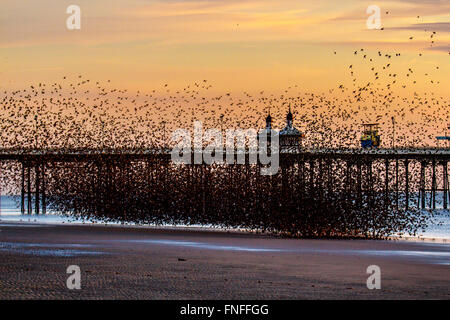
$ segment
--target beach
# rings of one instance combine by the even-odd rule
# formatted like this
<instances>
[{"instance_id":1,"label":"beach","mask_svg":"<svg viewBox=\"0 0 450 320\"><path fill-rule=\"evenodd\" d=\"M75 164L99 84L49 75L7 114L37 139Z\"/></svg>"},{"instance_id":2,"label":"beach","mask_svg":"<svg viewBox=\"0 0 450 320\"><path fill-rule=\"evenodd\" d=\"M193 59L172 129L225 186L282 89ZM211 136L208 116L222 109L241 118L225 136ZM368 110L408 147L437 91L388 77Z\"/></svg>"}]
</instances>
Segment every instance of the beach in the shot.
<instances>
[{"instance_id":1,"label":"beach","mask_svg":"<svg viewBox=\"0 0 450 320\"><path fill-rule=\"evenodd\" d=\"M284 239L235 231L231 232L203 229L142 227L111 225L49 224L26 222L10 222L0 221L0 299L284 299L450 299L450 245L442 242L422 241L326 240ZM65 283L70 274L66 272L69 265L78 265L81 271L81 290L69 290ZM366 274L367 266L378 265L381 271L381 289L369 290L365 284L370 274Z\"/></svg>"}]
</instances>

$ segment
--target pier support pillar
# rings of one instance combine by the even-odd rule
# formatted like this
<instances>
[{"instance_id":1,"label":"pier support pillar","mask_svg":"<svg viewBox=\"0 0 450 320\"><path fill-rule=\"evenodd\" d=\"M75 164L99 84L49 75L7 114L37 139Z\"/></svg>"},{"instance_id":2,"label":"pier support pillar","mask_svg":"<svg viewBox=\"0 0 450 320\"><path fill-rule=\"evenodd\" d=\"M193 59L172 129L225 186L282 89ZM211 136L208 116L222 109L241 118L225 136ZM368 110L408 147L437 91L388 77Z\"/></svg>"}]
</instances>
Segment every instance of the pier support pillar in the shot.
<instances>
[{"instance_id":1,"label":"pier support pillar","mask_svg":"<svg viewBox=\"0 0 450 320\"><path fill-rule=\"evenodd\" d=\"M305 171L305 161L300 161L301 178L300 176L301 182L300 189L303 197L306 191L306 187L305 176L306 176Z\"/></svg>"},{"instance_id":2,"label":"pier support pillar","mask_svg":"<svg viewBox=\"0 0 450 320\"><path fill-rule=\"evenodd\" d=\"M386 159L385 162L385 205L386 207L389 206L389 159Z\"/></svg>"},{"instance_id":3,"label":"pier support pillar","mask_svg":"<svg viewBox=\"0 0 450 320\"><path fill-rule=\"evenodd\" d=\"M448 172L447 161L443 162L443 203L443 207L444 209L448 209L448 205L449 189L449 185Z\"/></svg>"},{"instance_id":4,"label":"pier support pillar","mask_svg":"<svg viewBox=\"0 0 450 320\"><path fill-rule=\"evenodd\" d=\"M45 163L43 163L42 166L42 203L42 212L45 216L46 212L46 174L45 176L46 168Z\"/></svg>"},{"instance_id":5,"label":"pier support pillar","mask_svg":"<svg viewBox=\"0 0 450 320\"><path fill-rule=\"evenodd\" d=\"M395 192L396 210L400 209L399 208L399 163L398 159L396 159L395 176Z\"/></svg>"},{"instance_id":6,"label":"pier support pillar","mask_svg":"<svg viewBox=\"0 0 450 320\"><path fill-rule=\"evenodd\" d=\"M425 191L426 181L425 174L426 162L422 161L421 164L420 183L420 193L419 191L420 199L420 203L421 201L420 207L423 209L425 209L426 205L425 198Z\"/></svg>"},{"instance_id":7,"label":"pier support pillar","mask_svg":"<svg viewBox=\"0 0 450 320\"><path fill-rule=\"evenodd\" d=\"M351 163L350 161L346 161L346 177L345 184L346 184L345 188L347 192L347 195L350 195L351 187L351 182L350 184L351 176Z\"/></svg>"},{"instance_id":8,"label":"pier support pillar","mask_svg":"<svg viewBox=\"0 0 450 320\"><path fill-rule=\"evenodd\" d=\"M373 170L373 165L372 161L369 160L367 163L369 180L369 205L372 206L373 206L374 202L374 189Z\"/></svg>"},{"instance_id":9,"label":"pier support pillar","mask_svg":"<svg viewBox=\"0 0 450 320\"><path fill-rule=\"evenodd\" d=\"M40 185L40 166L38 162L35 166L35 213L38 215L40 211L40 189L39 191Z\"/></svg>"},{"instance_id":10,"label":"pier support pillar","mask_svg":"<svg viewBox=\"0 0 450 320\"><path fill-rule=\"evenodd\" d=\"M333 194L333 173L332 166L333 168L333 163L332 159L327 159L327 179L328 177L327 183L328 195L331 196L329 195Z\"/></svg>"},{"instance_id":11,"label":"pier support pillar","mask_svg":"<svg viewBox=\"0 0 450 320\"><path fill-rule=\"evenodd\" d=\"M434 159L432 162L432 209L435 210L436 208L436 163Z\"/></svg>"},{"instance_id":12,"label":"pier support pillar","mask_svg":"<svg viewBox=\"0 0 450 320\"><path fill-rule=\"evenodd\" d=\"M21 179L21 214L24 214L25 212L25 164L23 161L21 164L22 168Z\"/></svg>"},{"instance_id":13,"label":"pier support pillar","mask_svg":"<svg viewBox=\"0 0 450 320\"><path fill-rule=\"evenodd\" d=\"M312 194L314 186L314 169L315 165L314 161L310 161L310 178L309 176L310 180L310 194Z\"/></svg>"},{"instance_id":14,"label":"pier support pillar","mask_svg":"<svg viewBox=\"0 0 450 320\"><path fill-rule=\"evenodd\" d=\"M323 197L324 186L323 185L323 176L324 178L323 171L323 162L322 158L319 159L318 180L318 185L320 189L319 192L319 201L322 201Z\"/></svg>"},{"instance_id":15,"label":"pier support pillar","mask_svg":"<svg viewBox=\"0 0 450 320\"><path fill-rule=\"evenodd\" d=\"M206 195L205 170L205 166L203 163L200 167L200 176L201 194L202 212L202 216L205 217L206 215Z\"/></svg>"},{"instance_id":16,"label":"pier support pillar","mask_svg":"<svg viewBox=\"0 0 450 320\"><path fill-rule=\"evenodd\" d=\"M357 206L360 207L362 206L362 165L360 161L357 161Z\"/></svg>"},{"instance_id":17,"label":"pier support pillar","mask_svg":"<svg viewBox=\"0 0 450 320\"><path fill-rule=\"evenodd\" d=\"M27 167L27 214L29 214L29 216L32 212L32 205L31 186L31 167L29 164Z\"/></svg>"},{"instance_id":18,"label":"pier support pillar","mask_svg":"<svg viewBox=\"0 0 450 320\"><path fill-rule=\"evenodd\" d=\"M404 163L405 167L405 204L406 210L410 209L409 208L409 161L407 158Z\"/></svg>"}]
</instances>

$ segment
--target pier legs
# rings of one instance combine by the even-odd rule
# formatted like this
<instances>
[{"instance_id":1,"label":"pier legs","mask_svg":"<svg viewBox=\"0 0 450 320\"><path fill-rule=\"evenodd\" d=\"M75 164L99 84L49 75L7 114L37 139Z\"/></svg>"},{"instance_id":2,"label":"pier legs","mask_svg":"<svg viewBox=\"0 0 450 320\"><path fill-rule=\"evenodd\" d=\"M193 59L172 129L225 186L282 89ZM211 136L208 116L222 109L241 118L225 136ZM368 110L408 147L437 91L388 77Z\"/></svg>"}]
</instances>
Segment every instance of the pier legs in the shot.
<instances>
[{"instance_id":1,"label":"pier legs","mask_svg":"<svg viewBox=\"0 0 450 320\"><path fill-rule=\"evenodd\" d=\"M436 208L436 164L434 159L432 162L432 209L435 210Z\"/></svg>"},{"instance_id":2,"label":"pier legs","mask_svg":"<svg viewBox=\"0 0 450 320\"><path fill-rule=\"evenodd\" d=\"M321 202L323 198L323 163L322 159L319 159L319 164L318 177L319 191L319 201Z\"/></svg>"},{"instance_id":3,"label":"pier legs","mask_svg":"<svg viewBox=\"0 0 450 320\"><path fill-rule=\"evenodd\" d=\"M400 209L399 208L399 163L398 159L396 159L395 176L395 187L396 191L395 194L396 206L396 210Z\"/></svg>"},{"instance_id":4,"label":"pier legs","mask_svg":"<svg viewBox=\"0 0 450 320\"><path fill-rule=\"evenodd\" d=\"M32 212L32 205L31 186L31 168L29 165L27 168L27 214L31 214Z\"/></svg>"},{"instance_id":5,"label":"pier legs","mask_svg":"<svg viewBox=\"0 0 450 320\"><path fill-rule=\"evenodd\" d=\"M449 209L449 194L448 157L439 155L407 156L401 155L352 158L345 155L337 159L327 156L317 156L297 159L297 177L293 171L291 162L284 162L281 168L282 174L269 179L274 185L273 190L266 186L268 192L278 195L280 190L287 203L294 205L293 196L299 189L301 198L307 196L309 191L320 200L338 190L344 181L348 197L358 206L370 207L376 198L383 202L382 193L384 189L386 206L393 208L403 207L403 181L405 181L405 209L409 210L410 200L410 185L412 185L414 207L418 203L418 209L439 208ZM50 158L42 156L37 157L26 155L15 160L16 174L21 175L21 181L15 192L20 192L20 209L22 214L46 214L47 189L50 185L50 195L53 195L52 179L46 177L46 170L51 178L52 168L57 166ZM122 198L131 177L123 176L131 170L128 163L119 163L119 167L113 163L107 161L105 166L98 165L96 192L106 189L101 184L107 182L106 190L118 192ZM209 197L207 191L213 180L212 169L201 167L185 167L190 174L184 183L195 186L190 191L200 199L199 213L203 216L208 212ZM168 165L164 164L162 173L156 172L156 180L161 179L161 183L168 185L172 174ZM233 185L233 176L230 168L227 192L231 195L239 190L238 186ZM111 206L114 202L106 198L96 200L97 210ZM162 198L161 210L168 211L171 207L170 197L165 198L158 193L156 198ZM149 171L149 189L153 189L151 180L153 171L150 159L146 167ZM236 169L236 176L250 176L250 168L245 166L245 175L240 168ZM219 204L221 208L227 206L234 211L232 200L228 203ZM242 203L243 200L237 192L233 203ZM186 199L186 206L190 211L193 205ZM443 194L443 205L441 208L440 199L441 190ZM426 196L431 190L431 202L428 201ZM192 183L193 178L200 180L198 185ZM403 163L405 167L405 180L403 180ZM79 198L74 198L78 210ZM408 165L411 160L414 164L413 169ZM419 185L419 199L415 196ZM262 208L268 207L268 203L262 203ZM114 182L121 182L122 185L114 186ZM442 166L442 187L441 184L441 164ZM338 182L335 190L334 179ZM107 174L102 174L102 170L107 170ZM251 188L251 185L240 187ZM251 192L245 190L244 195ZM430 178L430 184L425 180ZM120 180L114 181L115 176ZM409 176L411 169L413 176ZM290 183L297 179L297 183ZM383 182L383 169L385 176ZM420 169L415 166L420 164Z\"/></svg>"},{"instance_id":6,"label":"pier legs","mask_svg":"<svg viewBox=\"0 0 450 320\"><path fill-rule=\"evenodd\" d=\"M389 159L386 159L385 162L385 206L388 207L389 205Z\"/></svg>"},{"instance_id":7,"label":"pier legs","mask_svg":"<svg viewBox=\"0 0 450 320\"><path fill-rule=\"evenodd\" d=\"M425 187L426 183L425 178L425 171L426 163L422 161L421 163L420 182L420 190L419 194L420 202L420 207L423 209L425 209L426 204L425 199Z\"/></svg>"},{"instance_id":8,"label":"pier legs","mask_svg":"<svg viewBox=\"0 0 450 320\"><path fill-rule=\"evenodd\" d=\"M305 171L305 162L303 161L300 162L301 172L301 184L300 189L301 187L302 198L306 191L306 187L305 176L306 176Z\"/></svg>"},{"instance_id":9,"label":"pier legs","mask_svg":"<svg viewBox=\"0 0 450 320\"><path fill-rule=\"evenodd\" d=\"M409 161L407 160L406 159L404 164L405 166L405 200L406 202L405 205L407 211L409 208Z\"/></svg>"},{"instance_id":10,"label":"pier legs","mask_svg":"<svg viewBox=\"0 0 450 320\"><path fill-rule=\"evenodd\" d=\"M25 165L23 161L21 164L22 165L21 182L21 214L24 214L25 212Z\"/></svg>"},{"instance_id":11,"label":"pier legs","mask_svg":"<svg viewBox=\"0 0 450 320\"><path fill-rule=\"evenodd\" d=\"M358 207L361 207L362 205L362 166L361 161L358 161L357 164L357 203Z\"/></svg>"},{"instance_id":12,"label":"pier legs","mask_svg":"<svg viewBox=\"0 0 450 320\"><path fill-rule=\"evenodd\" d=\"M46 182L45 177L46 167L44 162L42 165L42 212L45 216L46 212Z\"/></svg>"},{"instance_id":13,"label":"pier legs","mask_svg":"<svg viewBox=\"0 0 450 320\"><path fill-rule=\"evenodd\" d=\"M369 205L372 206L374 201L374 188L373 169L373 165L372 161L368 161L367 164L368 168L369 182Z\"/></svg>"},{"instance_id":14,"label":"pier legs","mask_svg":"<svg viewBox=\"0 0 450 320\"><path fill-rule=\"evenodd\" d=\"M350 193L350 188L351 190L350 183L350 176L351 172L350 171L351 169L351 165L349 161L346 161L346 175L345 186L348 196Z\"/></svg>"},{"instance_id":15,"label":"pier legs","mask_svg":"<svg viewBox=\"0 0 450 320\"><path fill-rule=\"evenodd\" d=\"M32 214L33 208L33 193L31 189L31 168L33 164L22 162L21 177L21 202L20 206L21 214L25 214L25 201L26 203L26 208L27 214ZM45 164L40 164L38 163L34 165L35 173L35 188L34 192L35 198L34 197L35 205L35 213L38 214L40 213L41 203L42 200L42 213L46 215L46 192L45 169Z\"/></svg>"},{"instance_id":16,"label":"pier legs","mask_svg":"<svg viewBox=\"0 0 450 320\"><path fill-rule=\"evenodd\" d=\"M35 167L35 212L38 216L40 209L40 189L39 191L40 185L40 168L39 164L36 164Z\"/></svg>"},{"instance_id":17,"label":"pier legs","mask_svg":"<svg viewBox=\"0 0 450 320\"><path fill-rule=\"evenodd\" d=\"M205 179L206 181L205 169L203 165L200 168L200 177L201 189L202 195L201 193L202 200L201 198L202 206L202 212L203 218L206 214L206 192Z\"/></svg>"},{"instance_id":18,"label":"pier legs","mask_svg":"<svg viewBox=\"0 0 450 320\"><path fill-rule=\"evenodd\" d=\"M310 181L310 190L311 194L313 192L314 184L314 171L315 163L314 161L310 161L310 177L309 175Z\"/></svg>"},{"instance_id":19,"label":"pier legs","mask_svg":"<svg viewBox=\"0 0 450 320\"><path fill-rule=\"evenodd\" d=\"M449 187L448 170L447 166L447 162L443 162L443 204L443 208L446 209L448 208Z\"/></svg>"}]
</instances>

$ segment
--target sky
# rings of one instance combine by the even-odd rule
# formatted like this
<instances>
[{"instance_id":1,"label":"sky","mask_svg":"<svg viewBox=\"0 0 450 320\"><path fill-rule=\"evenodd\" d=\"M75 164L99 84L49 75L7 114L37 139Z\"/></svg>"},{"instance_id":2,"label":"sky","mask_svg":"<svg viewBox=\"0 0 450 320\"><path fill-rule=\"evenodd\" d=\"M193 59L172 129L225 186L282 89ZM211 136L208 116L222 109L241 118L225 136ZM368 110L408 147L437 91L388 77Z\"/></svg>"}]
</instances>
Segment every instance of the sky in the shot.
<instances>
[{"instance_id":1,"label":"sky","mask_svg":"<svg viewBox=\"0 0 450 320\"><path fill-rule=\"evenodd\" d=\"M2 127L2 145L25 145L25 132L34 133L35 117L30 115L40 113L40 121L55 129L51 146L63 141L62 133L74 144L83 140L74 137L74 132L96 129L97 140L101 137L106 114L117 119L109 123L113 138L127 137L132 141L133 131L140 127L141 136L147 137L149 128L155 133L187 126L195 119L210 122L210 126L261 127L268 112L272 112L276 129L284 126L288 105L292 104L295 125L307 134L307 138L338 130L337 138L358 145L363 122L379 122L384 138L393 131L393 117L398 133L395 138L403 145L436 145L436 136L448 133L450 101L449 83L450 73L450 2L446 0L385 0L376 2L356 0L319 0L313 1L285 0L2 0L0 14L0 115ZM80 7L80 29L69 30L66 23L72 14L65 12L71 4ZM380 7L380 26L376 29L368 29L368 6ZM26 143L34 144L34 138Z\"/></svg>"},{"instance_id":2,"label":"sky","mask_svg":"<svg viewBox=\"0 0 450 320\"><path fill-rule=\"evenodd\" d=\"M79 75L97 80L109 80L122 88L137 90L148 90L168 84L173 87L182 87L192 82L207 79L214 85L211 91L221 92L229 90L250 91L280 91L291 85L298 85L306 90L325 92L342 84L350 84L352 79L348 74L349 65L358 70L358 80L364 81L371 77L367 60L355 60L353 52L362 48L368 56L376 57L378 51L394 55L401 52L402 56L394 65L401 71L413 66L422 75L413 86L407 86L402 92L409 94L416 90L431 91L446 95L446 82L450 74L450 2L443 0L405 0L377 1L345 0L341 1L261 0L49 0L30 1L16 0L2 0L0 14L0 88L21 88L33 82L53 82L65 76ZM81 8L81 30L70 30L66 28L67 7L74 4ZM369 16L366 12L367 7L374 4L381 8L381 30L369 30L365 24ZM384 61L373 61L374 67L380 67ZM432 86L427 76L435 80Z\"/></svg>"}]
</instances>

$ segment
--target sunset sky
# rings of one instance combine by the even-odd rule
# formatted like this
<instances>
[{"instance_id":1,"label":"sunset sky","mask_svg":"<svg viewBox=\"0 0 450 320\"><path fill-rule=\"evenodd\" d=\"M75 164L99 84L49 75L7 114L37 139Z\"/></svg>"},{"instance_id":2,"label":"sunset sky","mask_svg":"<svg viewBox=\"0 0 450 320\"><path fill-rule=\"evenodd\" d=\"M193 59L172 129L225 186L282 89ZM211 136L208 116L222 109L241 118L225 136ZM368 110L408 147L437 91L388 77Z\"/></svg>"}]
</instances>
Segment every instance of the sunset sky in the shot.
<instances>
[{"instance_id":1,"label":"sunset sky","mask_svg":"<svg viewBox=\"0 0 450 320\"><path fill-rule=\"evenodd\" d=\"M393 55L401 52L401 57L390 61L398 74L398 90L410 95L414 90L432 91L445 96L450 74L450 2L443 0L402 0L373 2L356 0L333 1L269 0L65 0L46 0L32 1L2 0L0 13L1 61L0 88L19 88L35 82L55 82L65 76L81 75L90 79L102 81L109 79L119 87L137 90L149 90L167 83L172 87L182 87L192 82L207 79L214 85L211 91L278 91L295 84L307 90L316 90L324 92L341 84L351 84L352 79L348 74L350 63L360 82L371 81L370 67L381 68L386 61L378 58L377 51ZM81 30L67 30L66 25L66 9L71 3L81 7ZM381 9L381 23L384 30L367 30L367 6L377 4ZM400 88L408 68L414 68L416 84ZM368 56L364 61L361 55L355 58L354 51L362 49ZM380 78L380 86L388 82ZM369 57L374 59L369 65Z\"/></svg>"}]
</instances>

